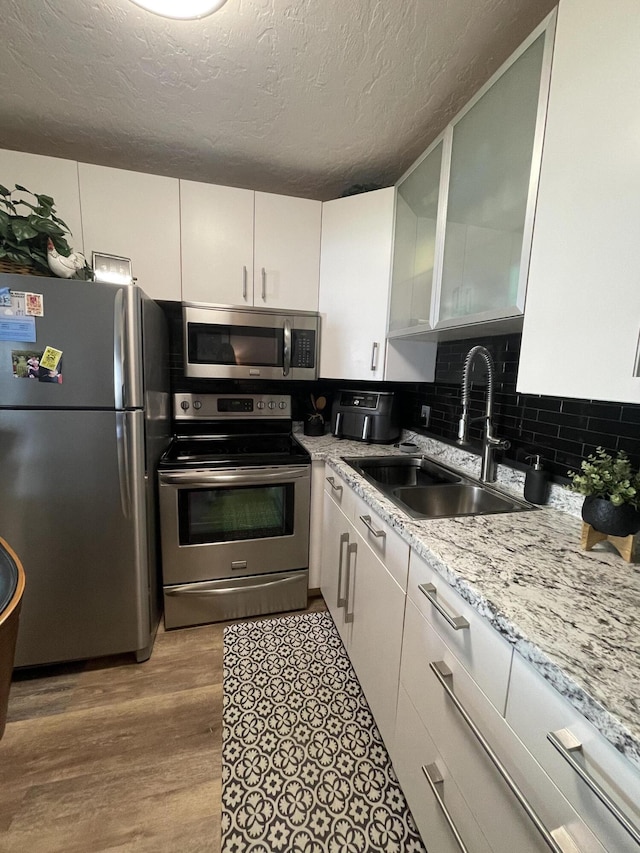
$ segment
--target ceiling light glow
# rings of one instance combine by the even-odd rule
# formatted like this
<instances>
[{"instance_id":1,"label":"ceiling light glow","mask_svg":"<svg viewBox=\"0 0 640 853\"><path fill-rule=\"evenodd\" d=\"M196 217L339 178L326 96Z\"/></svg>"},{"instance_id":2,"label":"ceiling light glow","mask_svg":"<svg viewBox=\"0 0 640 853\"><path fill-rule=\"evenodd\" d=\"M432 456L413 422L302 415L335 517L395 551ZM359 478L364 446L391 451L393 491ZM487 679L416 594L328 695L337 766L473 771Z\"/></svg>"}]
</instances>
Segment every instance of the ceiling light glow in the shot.
<instances>
[{"instance_id":1,"label":"ceiling light glow","mask_svg":"<svg viewBox=\"0 0 640 853\"><path fill-rule=\"evenodd\" d=\"M131 0L137 5L151 12L168 18L189 20L202 18L218 10L227 0Z\"/></svg>"}]
</instances>

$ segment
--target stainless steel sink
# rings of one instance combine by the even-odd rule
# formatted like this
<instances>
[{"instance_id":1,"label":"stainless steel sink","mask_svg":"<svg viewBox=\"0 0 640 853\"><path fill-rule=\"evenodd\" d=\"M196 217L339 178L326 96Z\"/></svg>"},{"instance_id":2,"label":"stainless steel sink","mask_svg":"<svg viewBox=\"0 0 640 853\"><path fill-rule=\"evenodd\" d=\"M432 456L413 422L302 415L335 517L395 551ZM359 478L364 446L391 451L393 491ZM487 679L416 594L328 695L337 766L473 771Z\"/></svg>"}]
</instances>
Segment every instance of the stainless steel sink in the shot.
<instances>
[{"instance_id":1,"label":"stainless steel sink","mask_svg":"<svg viewBox=\"0 0 640 853\"><path fill-rule=\"evenodd\" d=\"M405 457L353 457L343 459L411 517L423 519L481 515L532 510L536 507L512 497L480 481L421 456Z\"/></svg>"}]
</instances>

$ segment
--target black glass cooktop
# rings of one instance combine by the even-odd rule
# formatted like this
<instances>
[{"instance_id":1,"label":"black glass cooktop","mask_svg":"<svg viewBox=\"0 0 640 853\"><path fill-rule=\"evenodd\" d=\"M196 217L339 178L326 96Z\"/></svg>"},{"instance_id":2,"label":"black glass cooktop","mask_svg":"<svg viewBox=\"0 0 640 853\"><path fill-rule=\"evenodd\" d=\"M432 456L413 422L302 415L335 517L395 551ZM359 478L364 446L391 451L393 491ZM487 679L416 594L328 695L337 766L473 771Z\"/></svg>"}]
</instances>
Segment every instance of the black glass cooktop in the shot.
<instances>
[{"instance_id":1,"label":"black glass cooktop","mask_svg":"<svg viewBox=\"0 0 640 853\"><path fill-rule=\"evenodd\" d=\"M160 460L159 467L163 469L171 468L216 467L245 465L250 466L292 464L304 464L310 461L309 453L289 434L270 435L248 434L235 435L175 437L169 447Z\"/></svg>"}]
</instances>

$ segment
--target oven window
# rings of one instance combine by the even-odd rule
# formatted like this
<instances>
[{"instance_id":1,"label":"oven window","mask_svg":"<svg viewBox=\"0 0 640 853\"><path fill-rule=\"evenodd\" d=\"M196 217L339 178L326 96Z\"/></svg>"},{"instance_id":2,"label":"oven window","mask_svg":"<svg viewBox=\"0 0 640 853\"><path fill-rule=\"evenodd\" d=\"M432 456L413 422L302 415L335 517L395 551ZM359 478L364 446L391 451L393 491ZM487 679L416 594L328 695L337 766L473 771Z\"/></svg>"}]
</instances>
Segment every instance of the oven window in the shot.
<instances>
[{"instance_id":1,"label":"oven window","mask_svg":"<svg viewBox=\"0 0 640 853\"><path fill-rule=\"evenodd\" d=\"M284 331L280 328L264 328L251 326L219 325L188 323L188 359L190 363L201 364L234 364L242 366L282 367L283 363Z\"/></svg>"},{"instance_id":2,"label":"oven window","mask_svg":"<svg viewBox=\"0 0 640 853\"><path fill-rule=\"evenodd\" d=\"M293 534L294 508L294 483L280 485L231 487L204 489L180 489L178 493L179 505L179 527L180 545L192 545L253 539L280 537Z\"/></svg>"}]
</instances>

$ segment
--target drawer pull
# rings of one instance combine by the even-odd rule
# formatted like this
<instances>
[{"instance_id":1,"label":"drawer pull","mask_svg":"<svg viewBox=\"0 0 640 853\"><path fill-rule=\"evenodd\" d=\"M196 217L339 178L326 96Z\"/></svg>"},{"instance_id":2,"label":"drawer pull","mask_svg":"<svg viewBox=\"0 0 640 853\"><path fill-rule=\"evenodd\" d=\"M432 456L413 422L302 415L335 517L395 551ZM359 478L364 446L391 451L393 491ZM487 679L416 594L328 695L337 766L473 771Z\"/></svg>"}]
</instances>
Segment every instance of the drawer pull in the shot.
<instances>
[{"instance_id":1,"label":"drawer pull","mask_svg":"<svg viewBox=\"0 0 640 853\"><path fill-rule=\"evenodd\" d=\"M340 492L344 491L343 490L343 486L338 484L339 485L336 485L334 477L327 477L326 480L330 485L333 491Z\"/></svg>"},{"instance_id":2,"label":"drawer pull","mask_svg":"<svg viewBox=\"0 0 640 853\"><path fill-rule=\"evenodd\" d=\"M445 804L443 796L439 788L444 788L444 780L436 764L433 763L421 768L432 791L439 807L446 821L449 826L461 853L468 853L468 849L464 843L454 823L450 813Z\"/></svg>"},{"instance_id":3,"label":"drawer pull","mask_svg":"<svg viewBox=\"0 0 640 853\"><path fill-rule=\"evenodd\" d=\"M349 538L348 533L344 533L340 535L339 548L339 561L338 572L337 595L337 602L336 606L339 608L346 606L347 599L341 597L342 580L343 564L344 544L347 543Z\"/></svg>"},{"instance_id":4,"label":"drawer pull","mask_svg":"<svg viewBox=\"0 0 640 853\"><path fill-rule=\"evenodd\" d=\"M465 629L469 629L469 622L463 616L455 615L450 615L437 600L437 589L432 583L428 583L417 586L418 588L427 598L440 614L444 617L448 624L456 630Z\"/></svg>"},{"instance_id":5,"label":"drawer pull","mask_svg":"<svg viewBox=\"0 0 640 853\"><path fill-rule=\"evenodd\" d=\"M351 580L351 555L357 553L357 543L349 543L347 550L347 574L345 596L345 614L344 619L345 623L352 623L354 620L354 611L349 612L349 600Z\"/></svg>"},{"instance_id":6,"label":"drawer pull","mask_svg":"<svg viewBox=\"0 0 640 853\"><path fill-rule=\"evenodd\" d=\"M571 840L571 847L559 842L554 836L560 837L561 833L557 830L550 832L543 823L504 765L455 694L452 687L453 674L444 661L438 661L429 663L431 669L464 721L515 797L549 848L556 853L567 853L572 849L577 849ZM563 837L568 838L567 833L563 831Z\"/></svg>"},{"instance_id":7,"label":"drawer pull","mask_svg":"<svg viewBox=\"0 0 640 853\"><path fill-rule=\"evenodd\" d=\"M587 785L595 795L618 821L635 841L640 845L640 831L620 809L598 782L593 779L584 767L577 761L572 753L582 751L583 745L569 729L564 729L547 733L547 738L565 760Z\"/></svg>"},{"instance_id":8,"label":"drawer pull","mask_svg":"<svg viewBox=\"0 0 640 853\"><path fill-rule=\"evenodd\" d=\"M376 530L372 524L370 515L364 515L359 517L360 519L371 533L376 537L382 538L386 538L386 532L383 530Z\"/></svg>"}]
</instances>

